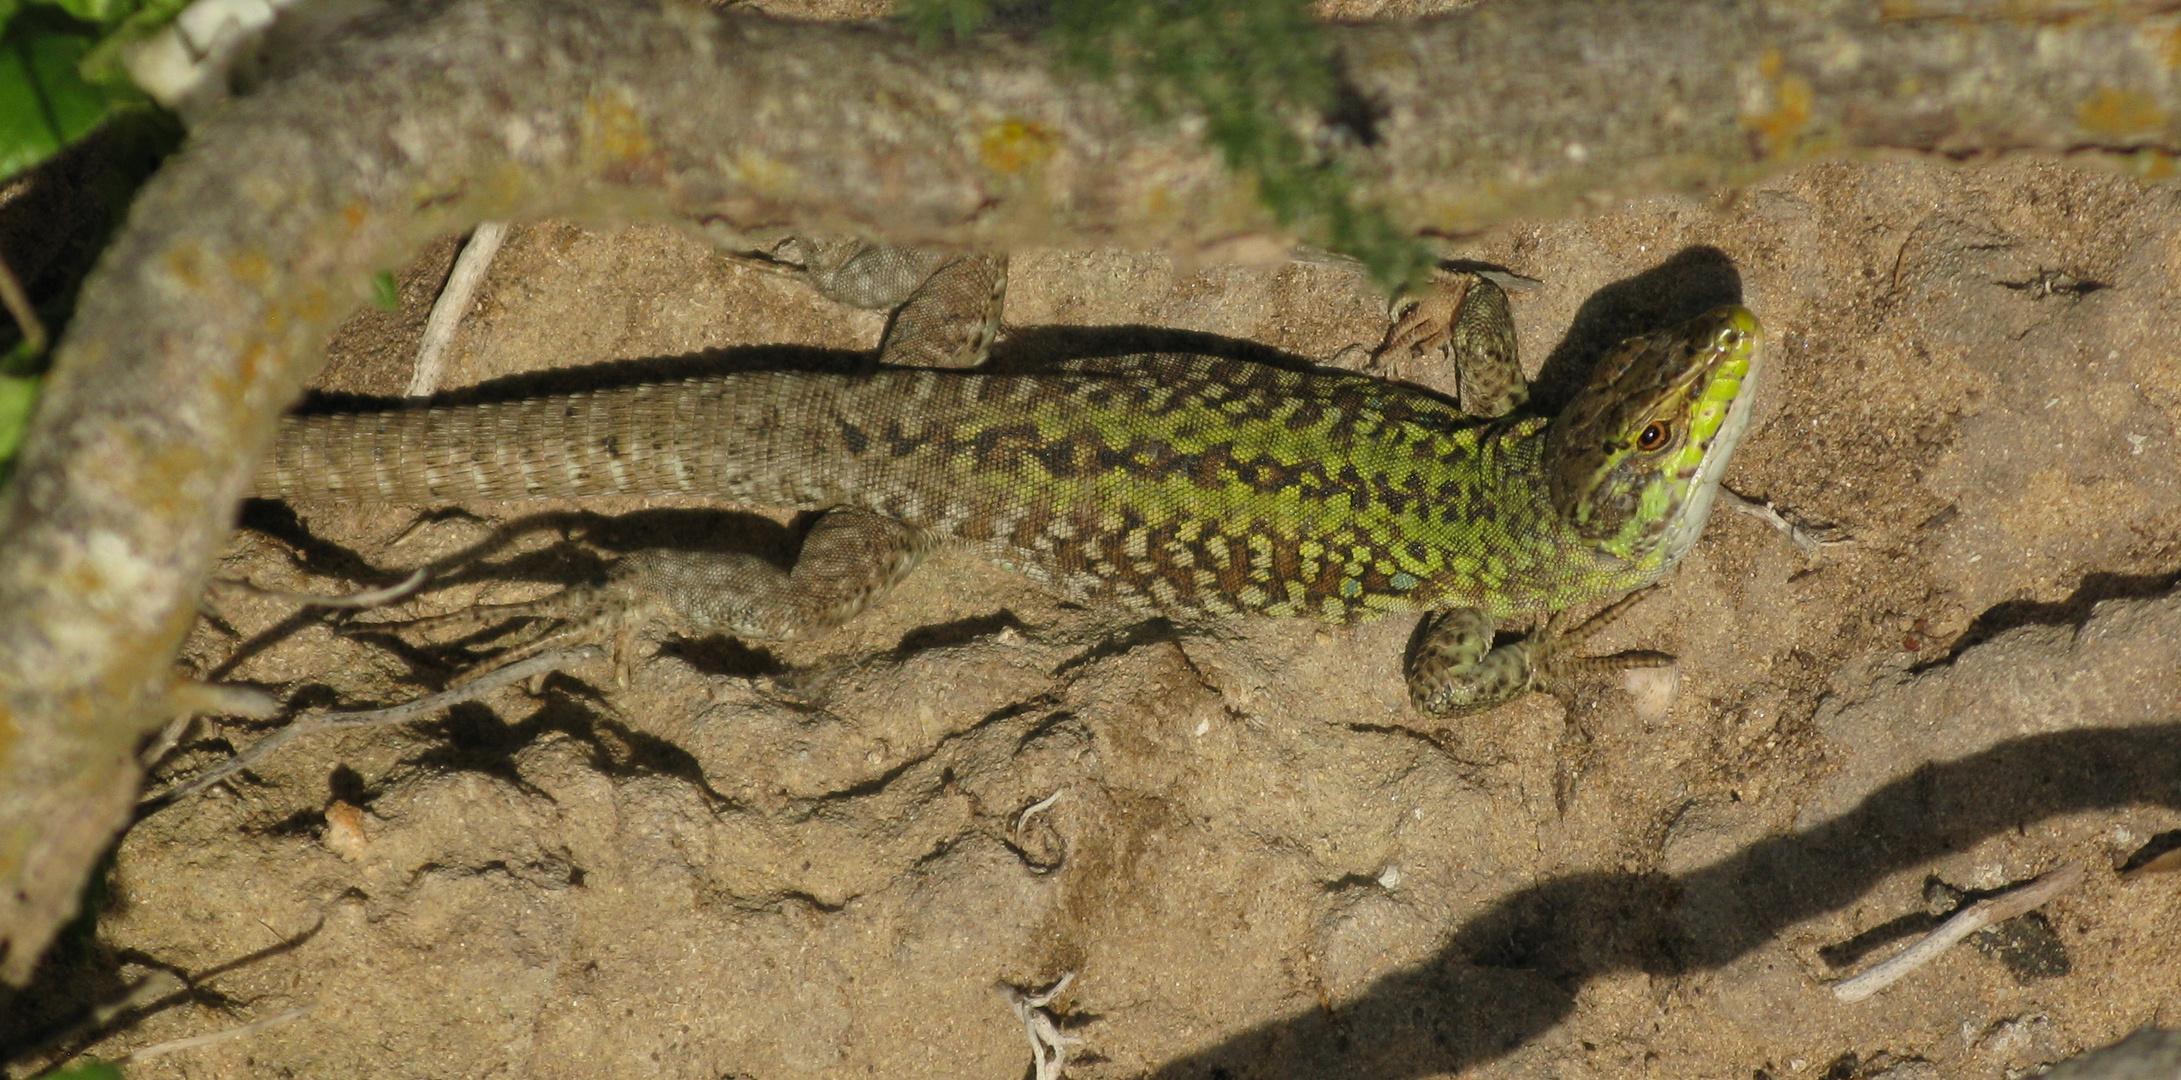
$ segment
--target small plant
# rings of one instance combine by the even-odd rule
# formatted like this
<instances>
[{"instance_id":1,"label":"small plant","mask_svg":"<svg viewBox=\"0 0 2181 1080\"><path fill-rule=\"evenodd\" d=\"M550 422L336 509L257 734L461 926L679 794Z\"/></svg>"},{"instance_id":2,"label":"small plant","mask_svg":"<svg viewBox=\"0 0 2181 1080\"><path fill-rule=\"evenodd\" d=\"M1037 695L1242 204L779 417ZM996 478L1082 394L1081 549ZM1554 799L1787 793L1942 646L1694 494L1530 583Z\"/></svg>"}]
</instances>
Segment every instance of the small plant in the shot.
<instances>
[{"instance_id":1,"label":"small plant","mask_svg":"<svg viewBox=\"0 0 2181 1080\"><path fill-rule=\"evenodd\" d=\"M1424 246L1398 228L1381 207L1361 202L1353 192L1353 178L1341 164L1298 133L1299 120L1342 113L1339 73L1333 52L1307 0L1055 0L1044 34L1064 62L1128 89L1140 110L1157 121L1193 111L1204 117L1208 137L1232 170L1255 181L1259 197L1281 224L1297 228L1316 242L1359 259L1383 285L1414 284L1432 263ZM992 0L910 0L903 13L926 37L969 35L996 12Z\"/></svg>"}]
</instances>

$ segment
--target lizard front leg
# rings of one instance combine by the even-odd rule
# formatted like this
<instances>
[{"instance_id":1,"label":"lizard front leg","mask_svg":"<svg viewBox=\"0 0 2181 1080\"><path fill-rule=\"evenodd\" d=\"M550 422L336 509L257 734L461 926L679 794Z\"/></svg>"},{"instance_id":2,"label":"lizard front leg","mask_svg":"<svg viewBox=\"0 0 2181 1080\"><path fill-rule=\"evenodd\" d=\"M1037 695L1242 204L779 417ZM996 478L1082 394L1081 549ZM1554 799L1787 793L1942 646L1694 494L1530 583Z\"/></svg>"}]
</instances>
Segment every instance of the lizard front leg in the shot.
<instances>
[{"instance_id":1,"label":"lizard front leg","mask_svg":"<svg viewBox=\"0 0 2181 1080\"><path fill-rule=\"evenodd\" d=\"M1496 625L1486 612L1469 606L1440 613L1425 631L1404 668L1413 703L1419 711L1431 716L1454 717L1485 711L1534 689L1565 697L1579 678L1674 665L1674 658L1658 652L1634 651L1599 657L1574 655L1572 649L1613 622L1648 591L1640 590L1623 597L1575 626L1567 627L1565 613L1557 613L1523 640L1493 647Z\"/></svg>"},{"instance_id":2,"label":"lizard front leg","mask_svg":"<svg viewBox=\"0 0 2181 1080\"><path fill-rule=\"evenodd\" d=\"M749 640L800 641L841 625L881 599L936 546L936 538L926 530L865 510L836 506L812 525L792 569L785 570L755 555L660 549L630 555L616 566L610 587L701 634L724 633ZM854 247L864 262L893 268L896 288L930 261L940 264L912 288L893 314L880 351L880 363L896 366L972 367L982 364L1001 323L1007 278L1007 260L974 254L942 261L905 249L885 249L866 244ZM813 278L823 286L837 285L833 277Z\"/></svg>"},{"instance_id":3,"label":"lizard front leg","mask_svg":"<svg viewBox=\"0 0 2181 1080\"><path fill-rule=\"evenodd\" d=\"M1571 646L1612 621L1633 598L1632 594L1572 631L1563 631L1558 613L1523 640L1495 647L1496 622L1486 611L1469 606L1435 614L1404 665L1413 706L1427 716L1454 717L1486 711L1535 689L1564 695L1577 675L1671 662L1653 653L1599 659L1570 655ZM1521 281L1498 273L1445 272L1437 276L1432 289L1398 319L1378 354L1437 354L1455 367L1462 411L1487 418L1507 415L1526 403L1529 389L1522 373L1508 299L1498 280Z\"/></svg>"},{"instance_id":4,"label":"lizard front leg","mask_svg":"<svg viewBox=\"0 0 2181 1080\"><path fill-rule=\"evenodd\" d=\"M1459 387L1458 402L1465 413L1481 417L1500 417L1521 406L1527 398L1507 296L1493 279L1464 271L1439 274L1430 290L1396 320L1378 354L1381 362L1392 354L1436 354L1453 363ZM1463 607L1426 617L1432 620L1404 665L1413 705L1428 716L1457 716L1483 711L1517 697L1536 685L1544 639L1526 640L1494 648L1495 621L1481 608Z\"/></svg>"},{"instance_id":5,"label":"lizard front leg","mask_svg":"<svg viewBox=\"0 0 2181 1080\"><path fill-rule=\"evenodd\" d=\"M1404 666L1413 707L1426 715L1444 717L1467 715L1497 706L1532 689L1536 667L1532 661L1539 644L1529 639L1494 648L1496 627L1490 615L1475 607L1463 607L1426 617L1432 620Z\"/></svg>"}]
</instances>

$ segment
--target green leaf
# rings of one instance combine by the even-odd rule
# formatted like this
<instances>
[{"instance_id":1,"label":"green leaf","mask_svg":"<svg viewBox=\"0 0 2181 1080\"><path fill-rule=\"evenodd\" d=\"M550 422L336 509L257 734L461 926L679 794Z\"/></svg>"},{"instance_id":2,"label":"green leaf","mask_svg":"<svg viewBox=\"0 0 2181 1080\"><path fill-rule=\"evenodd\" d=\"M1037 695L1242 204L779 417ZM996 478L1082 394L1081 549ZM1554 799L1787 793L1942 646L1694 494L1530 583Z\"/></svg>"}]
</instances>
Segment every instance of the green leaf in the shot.
<instances>
[{"instance_id":1,"label":"green leaf","mask_svg":"<svg viewBox=\"0 0 2181 1080\"><path fill-rule=\"evenodd\" d=\"M89 36L65 31L34 31L18 44L31 75L43 93L48 117L64 145L89 133L109 113L111 103L106 93L84 81L77 68L94 43Z\"/></svg>"},{"instance_id":2,"label":"green leaf","mask_svg":"<svg viewBox=\"0 0 2181 1080\"><path fill-rule=\"evenodd\" d=\"M40 7L19 10L0 35L0 181L33 167L85 135L119 109L134 103L129 95L85 81L79 66L95 44L94 31L50 8Z\"/></svg>"},{"instance_id":3,"label":"green leaf","mask_svg":"<svg viewBox=\"0 0 2181 1080\"><path fill-rule=\"evenodd\" d=\"M401 299L398 285L391 271L381 271L371 277L371 299L374 306L383 311L391 312L398 311L401 305Z\"/></svg>"},{"instance_id":4,"label":"green leaf","mask_svg":"<svg viewBox=\"0 0 2181 1080\"><path fill-rule=\"evenodd\" d=\"M0 38L0 178L8 177L25 170L58 152L61 142L45 112L43 100L27 59L9 38Z\"/></svg>"},{"instance_id":5,"label":"green leaf","mask_svg":"<svg viewBox=\"0 0 2181 1080\"><path fill-rule=\"evenodd\" d=\"M141 0L45 0L79 19L107 28L132 14L141 6Z\"/></svg>"},{"instance_id":6,"label":"green leaf","mask_svg":"<svg viewBox=\"0 0 2181 1080\"><path fill-rule=\"evenodd\" d=\"M38 393L40 379L0 375L0 464L11 460L21 440Z\"/></svg>"}]
</instances>

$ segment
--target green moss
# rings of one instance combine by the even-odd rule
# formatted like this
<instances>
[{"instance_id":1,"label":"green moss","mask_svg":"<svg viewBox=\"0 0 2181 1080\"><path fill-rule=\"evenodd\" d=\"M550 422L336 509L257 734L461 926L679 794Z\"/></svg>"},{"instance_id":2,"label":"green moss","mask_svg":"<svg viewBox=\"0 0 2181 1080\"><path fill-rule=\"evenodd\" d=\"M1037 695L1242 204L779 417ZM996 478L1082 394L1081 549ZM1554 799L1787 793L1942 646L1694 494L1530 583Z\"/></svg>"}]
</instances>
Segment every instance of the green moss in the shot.
<instances>
[{"instance_id":1,"label":"green moss","mask_svg":"<svg viewBox=\"0 0 2181 1080\"><path fill-rule=\"evenodd\" d=\"M1298 130L1339 110L1341 90L1335 56L1306 0L1055 0L1043 33L1063 62L1125 87L1148 117L1164 122L1191 112L1205 119L1207 139L1220 150L1229 168L1255 181L1259 197L1278 221L1323 246L1356 257L1384 284L1395 286L1417 282L1432 262L1422 245L1394 224L1383 208L1357 199L1351 174L1328 153L1307 143ZM923 34L965 36L997 13L990 0L910 0L903 13Z\"/></svg>"}]
</instances>

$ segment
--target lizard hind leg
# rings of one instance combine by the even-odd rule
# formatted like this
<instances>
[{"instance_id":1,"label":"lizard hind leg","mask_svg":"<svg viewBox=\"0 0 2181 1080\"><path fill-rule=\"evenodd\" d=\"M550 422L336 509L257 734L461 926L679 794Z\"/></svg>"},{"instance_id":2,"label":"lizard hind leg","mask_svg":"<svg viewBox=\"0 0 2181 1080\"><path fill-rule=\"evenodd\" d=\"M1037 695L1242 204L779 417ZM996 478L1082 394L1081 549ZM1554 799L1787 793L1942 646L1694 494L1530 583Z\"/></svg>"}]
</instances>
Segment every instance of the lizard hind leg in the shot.
<instances>
[{"instance_id":1,"label":"lizard hind leg","mask_svg":"<svg viewBox=\"0 0 2181 1080\"><path fill-rule=\"evenodd\" d=\"M793 569L783 569L760 556L736 552L648 549L617 561L603 584L572 587L534 601L481 607L399 624L406 630L439 631L525 617L543 620L544 630L461 675L455 682L468 682L554 649L597 644L611 647L619 686L628 686L636 637L657 621L702 636L721 633L756 641L794 641L812 637L852 619L895 587L935 547L931 533L869 511L843 507L828 511L810 527Z\"/></svg>"},{"instance_id":2,"label":"lizard hind leg","mask_svg":"<svg viewBox=\"0 0 2181 1080\"><path fill-rule=\"evenodd\" d=\"M655 549L634 554L617 563L608 586L628 604L646 607L698 634L724 633L749 640L790 641L807 639L844 623L875 603L909 574L934 547L934 537L925 530L861 509L838 507L827 512L809 528L793 568L784 570L766 559L740 553Z\"/></svg>"}]
</instances>

